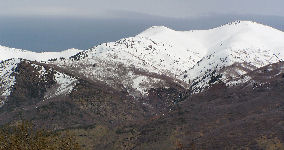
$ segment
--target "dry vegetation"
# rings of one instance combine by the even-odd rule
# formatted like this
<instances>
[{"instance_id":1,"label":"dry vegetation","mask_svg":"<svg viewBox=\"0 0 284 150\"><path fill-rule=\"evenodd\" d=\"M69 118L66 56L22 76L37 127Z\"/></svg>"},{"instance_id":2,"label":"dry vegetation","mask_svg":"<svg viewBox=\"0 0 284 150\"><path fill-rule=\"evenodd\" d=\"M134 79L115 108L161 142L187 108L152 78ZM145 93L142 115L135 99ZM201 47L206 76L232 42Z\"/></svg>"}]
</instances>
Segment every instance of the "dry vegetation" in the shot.
<instances>
[{"instance_id":1,"label":"dry vegetation","mask_svg":"<svg viewBox=\"0 0 284 150\"><path fill-rule=\"evenodd\" d=\"M24 121L12 126L7 125L0 130L0 150L59 150L57 149L64 150L80 150L80 146L72 135L67 133L63 134L57 134L43 130L38 130L34 128L32 124L26 121Z\"/></svg>"}]
</instances>

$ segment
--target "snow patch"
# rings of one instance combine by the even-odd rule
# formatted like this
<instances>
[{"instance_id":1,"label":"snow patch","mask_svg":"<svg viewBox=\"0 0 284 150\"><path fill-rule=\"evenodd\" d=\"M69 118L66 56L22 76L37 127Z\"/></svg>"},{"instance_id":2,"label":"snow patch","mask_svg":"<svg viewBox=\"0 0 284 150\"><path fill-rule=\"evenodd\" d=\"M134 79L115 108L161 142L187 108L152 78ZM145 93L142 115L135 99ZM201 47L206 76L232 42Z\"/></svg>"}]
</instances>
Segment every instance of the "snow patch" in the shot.
<instances>
[{"instance_id":1,"label":"snow patch","mask_svg":"<svg viewBox=\"0 0 284 150\"><path fill-rule=\"evenodd\" d=\"M226 83L226 86L234 86L245 83L251 80L252 78L248 76L243 77L245 78L241 78L237 80L230 81Z\"/></svg>"},{"instance_id":2,"label":"snow patch","mask_svg":"<svg viewBox=\"0 0 284 150\"><path fill-rule=\"evenodd\" d=\"M13 59L9 60L3 61L0 63L0 97L1 99L2 96L3 100L0 99L0 105L1 107L4 103L4 102L8 96L10 96L12 89L15 84L16 80L14 75L13 74L17 66L20 61L19 59Z\"/></svg>"},{"instance_id":3,"label":"snow patch","mask_svg":"<svg viewBox=\"0 0 284 150\"><path fill-rule=\"evenodd\" d=\"M55 93L49 94L45 96L45 99L50 99L50 98L62 95L66 95L71 93L73 89L76 85L78 82L79 81L75 78L65 74L58 72L57 72L53 75L55 76L55 80L58 86L57 85Z\"/></svg>"}]
</instances>

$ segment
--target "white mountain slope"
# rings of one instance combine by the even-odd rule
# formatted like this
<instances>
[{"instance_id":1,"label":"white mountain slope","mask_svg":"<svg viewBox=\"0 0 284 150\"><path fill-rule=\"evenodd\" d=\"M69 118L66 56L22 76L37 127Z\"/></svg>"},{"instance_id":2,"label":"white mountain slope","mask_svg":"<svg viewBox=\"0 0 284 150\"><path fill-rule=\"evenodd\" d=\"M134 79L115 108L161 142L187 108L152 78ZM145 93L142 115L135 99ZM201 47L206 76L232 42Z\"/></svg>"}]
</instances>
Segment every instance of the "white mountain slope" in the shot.
<instances>
[{"instance_id":1,"label":"white mountain slope","mask_svg":"<svg viewBox=\"0 0 284 150\"><path fill-rule=\"evenodd\" d=\"M60 52L46 52L38 53L25 50L18 49L6 47L4 46L0 46L0 61L1 61L13 58L20 58L29 60L34 61L39 61L37 62L43 61L47 61L50 59L68 58L82 51L83 50L74 49L70 49Z\"/></svg>"},{"instance_id":2,"label":"white mountain slope","mask_svg":"<svg viewBox=\"0 0 284 150\"><path fill-rule=\"evenodd\" d=\"M248 21L237 21L209 30L177 31L161 26L154 26L134 37L127 38L114 42L105 43L84 51L74 51L79 53L68 59L69 55L64 59L53 61L47 61L46 63L53 64L68 69L73 72L92 80L100 80L113 87L121 89L125 89L134 96L147 95L147 90L152 87L167 86L166 81L156 75L164 75L172 78L175 82L180 84L185 87L191 86L194 92L200 92L218 79L226 83L226 82L257 68L280 61L284 59L284 33L280 31L264 25ZM43 54L35 54L32 52L24 51L19 57L25 56L25 58L40 61L45 61L51 58ZM53 57L57 56L61 57L60 54L51 53ZM0 56L1 60L11 58L6 56L4 58ZM155 75L148 75L155 72Z\"/></svg>"}]
</instances>

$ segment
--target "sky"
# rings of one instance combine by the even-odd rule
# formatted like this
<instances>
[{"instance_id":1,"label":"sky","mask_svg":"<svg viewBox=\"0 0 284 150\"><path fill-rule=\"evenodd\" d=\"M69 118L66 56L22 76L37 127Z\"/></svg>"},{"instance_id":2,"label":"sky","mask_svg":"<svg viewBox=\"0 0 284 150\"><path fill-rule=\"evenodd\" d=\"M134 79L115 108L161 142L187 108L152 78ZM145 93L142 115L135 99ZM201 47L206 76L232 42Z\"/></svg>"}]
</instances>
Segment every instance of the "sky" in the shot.
<instances>
[{"instance_id":1,"label":"sky","mask_svg":"<svg viewBox=\"0 0 284 150\"><path fill-rule=\"evenodd\" d=\"M284 5L284 0L0 0L0 45L37 51L58 51L70 48L86 49L104 42L114 41L124 37L133 36L154 25L164 25L176 30L206 29L215 27L236 20L250 20L255 21L272 26L283 31Z\"/></svg>"},{"instance_id":2,"label":"sky","mask_svg":"<svg viewBox=\"0 0 284 150\"><path fill-rule=\"evenodd\" d=\"M277 15L284 15L284 0L0 0L0 14L6 16L59 16L72 17L76 16L79 17L98 18L113 17L128 17L124 14L119 12L133 12L166 17L174 17L178 18L191 17L198 17L211 14L226 14L230 13L239 14Z\"/></svg>"}]
</instances>

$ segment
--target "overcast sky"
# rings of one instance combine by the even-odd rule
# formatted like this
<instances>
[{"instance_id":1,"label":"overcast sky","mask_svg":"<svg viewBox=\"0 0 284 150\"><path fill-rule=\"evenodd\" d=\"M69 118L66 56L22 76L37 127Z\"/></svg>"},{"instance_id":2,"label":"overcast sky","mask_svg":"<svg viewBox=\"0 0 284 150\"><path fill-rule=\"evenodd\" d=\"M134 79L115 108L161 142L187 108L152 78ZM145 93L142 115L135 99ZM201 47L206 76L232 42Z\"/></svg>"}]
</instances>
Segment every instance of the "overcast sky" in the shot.
<instances>
[{"instance_id":1,"label":"overcast sky","mask_svg":"<svg viewBox=\"0 0 284 150\"><path fill-rule=\"evenodd\" d=\"M215 14L243 14L266 15L284 16L284 0L0 0L0 15L5 16L38 16L47 15L45 16L70 17L104 18L123 17L127 17L127 13L122 12L133 12L157 16L174 17L178 18L197 17Z\"/></svg>"}]
</instances>

